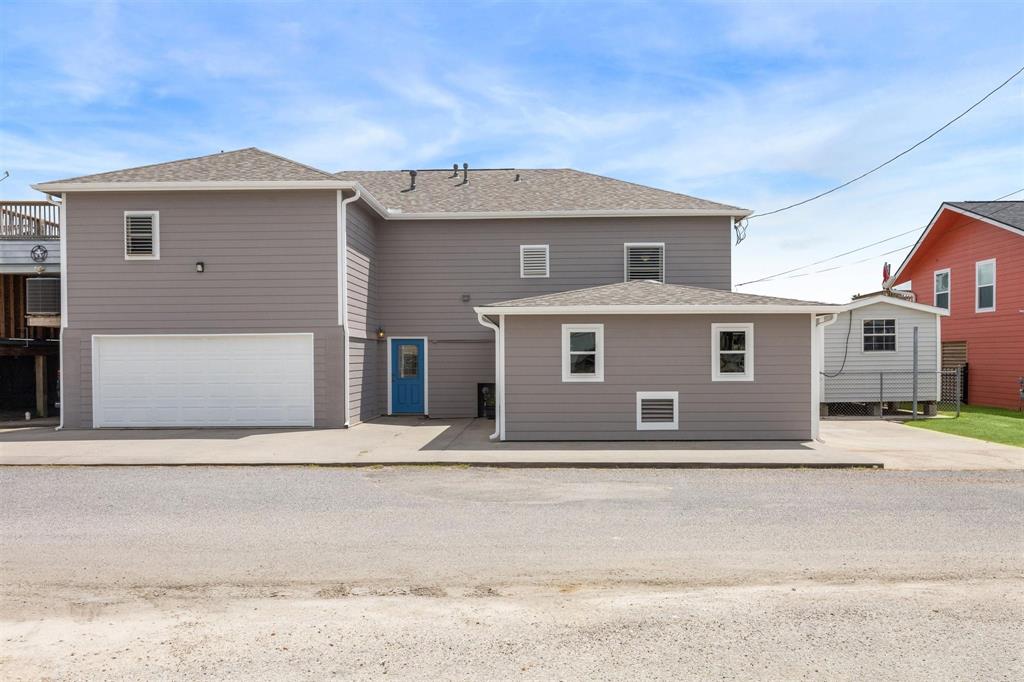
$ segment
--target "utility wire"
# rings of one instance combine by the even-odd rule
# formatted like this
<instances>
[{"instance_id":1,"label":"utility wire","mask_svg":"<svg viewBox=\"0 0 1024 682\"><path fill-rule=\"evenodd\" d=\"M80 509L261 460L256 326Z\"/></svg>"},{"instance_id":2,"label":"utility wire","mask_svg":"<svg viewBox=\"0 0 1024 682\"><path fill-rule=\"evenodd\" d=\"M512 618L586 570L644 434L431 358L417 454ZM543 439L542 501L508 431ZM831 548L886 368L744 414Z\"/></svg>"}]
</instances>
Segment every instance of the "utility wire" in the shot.
<instances>
[{"instance_id":1,"label":"utility wire","mask_svg":"<svg viewBox=\"0 0 1024 682\"><path fill-rule=\"evenodd\" d=\"M889 159L856 177L841 184L811 197L789 205L763 213L756 213L749 216L745 220L776 214L803 205L844 188L862 179L888 165L925 143L962 118L1012 81L1024 71L1024 65L1016 72L961 113L927 136Z\"/></svg>"},{"instance_id":2,"label":"utility wire","mask_svg":"<svg viewBox=\"0 0 1024 682\"><path fill-rule=\"evenodd\" d=\"M786 275L861 251L911 233L925 229L928 225L920 226L833 256L800 266L752 280L736 284L735 287L739 287L781 278ZM990 201L1000 201L1016 194L1024 192L1024 187L999 197ZM893 251L873 256L865 260L891 254ZM829 268L816 272L824 272L834 268ZM1006 209L1004 208L994 212L993 215ZM865 262L861 260L851 264ZM908 247L900 247L897 251Z\"/></svg>"}]
</instances>

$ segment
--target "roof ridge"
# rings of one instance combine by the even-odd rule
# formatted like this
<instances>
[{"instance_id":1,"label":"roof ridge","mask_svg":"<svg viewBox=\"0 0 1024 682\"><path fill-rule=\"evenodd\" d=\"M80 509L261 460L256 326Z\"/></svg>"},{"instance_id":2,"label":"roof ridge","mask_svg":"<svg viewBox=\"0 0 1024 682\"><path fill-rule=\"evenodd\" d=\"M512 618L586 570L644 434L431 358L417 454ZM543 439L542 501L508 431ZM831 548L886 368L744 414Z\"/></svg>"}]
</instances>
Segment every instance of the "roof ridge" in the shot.
<instances>
[{"instance_id":1,"label":"roof ridge","mask_svg":"<svg viewBox=\"0 0 1024 682\"><path fill-rule=\"evenodd\" d=\"M155 163L146 164L109 171L104 171L66 178L60 180L48 181L48 184L63 182L100 175L106 175L110 173L116 173L146 169L208 158L224 154L235 153L251 150L262 151L253 146L239 149L227 151L222 150L219 152L180 159Z\"/></svg>"},{"instance_id":2,"label":"roof ridge","mask_svg":"<svg viewBox=\"0 0 1024 682\"><path fill-rule=\"evenodd\" d=\"M254 150L267 155L302 167L307 169L324 175L335 181L336 179L333 174L329 172L315 167L275 153L267 151L257 147L249 147L238 151Z\"/></svg>"}]
</instances>

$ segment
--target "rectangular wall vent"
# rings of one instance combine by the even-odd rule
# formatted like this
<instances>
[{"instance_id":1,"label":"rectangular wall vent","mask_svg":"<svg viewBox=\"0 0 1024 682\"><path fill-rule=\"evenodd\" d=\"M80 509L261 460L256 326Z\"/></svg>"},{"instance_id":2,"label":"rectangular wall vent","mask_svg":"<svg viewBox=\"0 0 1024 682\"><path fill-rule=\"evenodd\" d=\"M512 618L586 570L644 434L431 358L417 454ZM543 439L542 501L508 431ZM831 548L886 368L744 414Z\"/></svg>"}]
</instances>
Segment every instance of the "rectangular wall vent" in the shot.
<instances>
[{"instance_id":1,"label":"rectangular wall vent","mask_svg":"<svg viewBox=\"0 0 1024 682\"><path fill-rule=\"evenodd\" d=\"M548 245L520 245L521 275L522 278L544 278L549 277L549 249Z\"/></svg>"},{"instance_id":2,"label":"rectangular wall vent","mask_svg":"<svg viewBox=\"0 0 1024 682\"><path fill-rule=\"evenodd\" d=\"M58 315L61 311L61 295L60 278L54 277L36 277L26 279L26 314L33 315Z\"/></svg>"},{"instance_id":3,"label":"rectangular wall vent","mask_svg":"<svg viewBox=\"0 0 1024 682\"><path fill-rule=\"evenodd\" d=\"M637 430L673 430L678 429L678 392L637 392Z\"/></svg>"},{"instance_id":4,"label":"rectangular wall vent","mask_svg":"<svg viewBox=\"0 0 1024 682\"><path fill-rule=\"evenodd\" d=\"M125 258L155 259L159 257L159 235L158 214L154 212L126 212L124 217L125 243Z\"/></svg>"},{"instance_id":5,"label":"rectangular wall vent","mask_svg":"<svg viewBox=\"0 0 1024 682\"><path fill-rule=\"evenodd\" d=\"M650 280L664 282L664 244L658 243L626 243L625 248L625 281L644 280Z\"/></svg>"}]
</instances>

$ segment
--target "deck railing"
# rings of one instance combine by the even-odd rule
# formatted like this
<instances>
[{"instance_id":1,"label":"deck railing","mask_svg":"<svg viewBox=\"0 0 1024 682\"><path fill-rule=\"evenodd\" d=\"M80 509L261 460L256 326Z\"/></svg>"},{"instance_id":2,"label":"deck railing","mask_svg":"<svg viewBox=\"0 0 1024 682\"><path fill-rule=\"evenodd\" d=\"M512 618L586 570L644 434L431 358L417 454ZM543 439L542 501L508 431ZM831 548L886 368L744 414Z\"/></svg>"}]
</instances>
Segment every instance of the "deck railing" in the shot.
<instances>
[{"instance_id":1,"label":"deck railing","mask_svg":"<svg viewBox=\"0 0 1024 682\"><path fill-rule=\"evenodd\" d=\"M60 238L59 215L60 207L47 201L0 201L0 240L56 240Z\"/></svg>"}]
</instances>

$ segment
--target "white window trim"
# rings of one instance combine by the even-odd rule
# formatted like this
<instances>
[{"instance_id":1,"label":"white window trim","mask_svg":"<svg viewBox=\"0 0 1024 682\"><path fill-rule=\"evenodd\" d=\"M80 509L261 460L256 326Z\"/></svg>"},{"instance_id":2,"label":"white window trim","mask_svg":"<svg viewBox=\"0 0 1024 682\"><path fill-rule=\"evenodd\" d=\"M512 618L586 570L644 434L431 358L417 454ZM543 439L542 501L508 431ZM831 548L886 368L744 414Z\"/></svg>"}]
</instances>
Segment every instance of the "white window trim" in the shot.
<instances>
[{"instance_id":1,"label":"white window trim","mask_svg":"<svg viewBox=\"0 0 1024 682\"><path fill-rule=\"evenodd\" d=\"M649 430L678 430L679 426L679 396L678 392L672 391L638 391L636 394L636 428L638 431ZM673 399L673 420L671 423L667 422L658 422L646 423L642 422L642 401L645 399Z\"/></svg>"},{"instance_id":2,"label":"white window trim","mask_svg":"<svg viewBox=\"0 0 1024 682\"><path fill-rule=\"evenodd\" d=\"M546 278L550 277L550 254L549 245L545 244L539 244L535 245L520 245L520 278ZM526 274L525 267L524 254L527 249L543 249L545 256L545 270L544 275Z\"/></svg>"},{"instance_id":3,"label":"white window trim","mask_svg":"<svg viewBox=\"0 0 1024 682\"><path fill-rule=\"evenodd\" d=\"M899 332L900 322L899 318L877 317L871 317L869 318L863 318L859 320L861 331L860 345L859 347L862 354L870 355L892 353L898 353L900 344L899 341L900 336ZM894 319L894 330L895 338L894 349L890 351L880 350L868 351L864 349L864 339L865 335L864 328L864 323L868 321L877 320L887 320Z\"/></svg>"},{"instance_id":4,"label":"white window trim","mask_svg":"<svg viewBox=\"0 0 1024 682\"><path fill-rule=\"evenodd\" d=\"M997 284L996 258L975 262L975 313L991 312L995 312L997 301L996 295L997 291L996 282ZM978 278L979 271L982 265L992 264L992 287L993 291L992 302L992 306L987 308L980 307L980 302Z\"/></svg>"},{"instance_id":5,"label":"white window trim","mask_svg":"<svg viewBox=\"0 0 1024 682\"><path fill-rule=\"evenodd\" d=\"M659 247L662 253L661 262L661 274L660 281L664 283L666 280L667 250L664 242L629 242L624 243L623 254L624 271L623 272L623 282L629 282L628 257L629 247Z\"/></svg>"},{"instance_id":6,"label":"white window trim","mask_svg":"<svg viewBox=\"0 0 1024 682\"><path fill-rule=\"evenodd\" d=\"M754 323L712 323L711 342L712 380L716 382L721 381L741 381L750 382L754 381ZM720 344L719 333L726 331L741 331L746 333L745 350L744 373L721 373L719 364Z\"/></svg>"},{"instance_id":7,"label":"white window trim","mask_svg":"<svg viewBox=\"0 0 1024 682\"><path fill-rule=\"evenodd\" d=\"M935 270L933 273L933 306L938 307L937 301L937 297L940 293L937 288L937 277L941 274L947 274L947 290L942 293L947 293L948 306L945 310L951 310L952 302L952 298L951 294L952 290L951 268L945 268L943 269Z\"/></svg>"},{"instance_id":8,"label":"white window trim","mask_svg":"<svg viewBox=\"0 0 1024 682\"><path fill-rule=\"evenodd\" d=\"M604 382L604 349L603 324L562 324L562 382ZM570 332L594 332L596 341L595 354L595 374L589 375L571 374L570 353Z\"/></svg>"},{"instance_id":9,"label":"white window trim","mask_svg":"<svg viewBox=\"0 0 1024 682\"><path fill-rule=\"evenodd\" d=\"M159 211L151 210L133 210L124 212L122 226L122 233L124 245L124 256L125 260L159 260L160 256L160 246ZM153 255L129 255L128 252L127 220L129 216L153 216Z\"/></svg>"}]
</instances>

